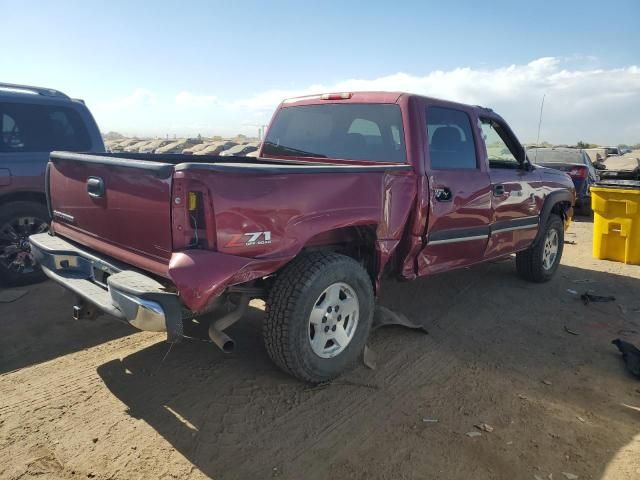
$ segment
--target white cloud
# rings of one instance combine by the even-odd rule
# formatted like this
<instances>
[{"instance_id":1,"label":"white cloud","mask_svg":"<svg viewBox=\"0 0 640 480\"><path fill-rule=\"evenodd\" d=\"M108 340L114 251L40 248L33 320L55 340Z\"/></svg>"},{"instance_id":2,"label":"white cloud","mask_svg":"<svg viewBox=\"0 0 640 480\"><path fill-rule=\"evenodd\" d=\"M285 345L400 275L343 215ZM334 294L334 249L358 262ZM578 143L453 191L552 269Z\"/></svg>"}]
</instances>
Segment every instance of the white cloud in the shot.
<instances>
[{"instance_id":1,"label":"white cloud","mask_svg":"<svg viewBox=\"0 0 640 480\"><path fill-rule=\"evenodd\" d=\"M507 119L523 141L535 140L541 97L546 94L541 137L552 142L571 143L581 139L601 143L640 142L639 118L636 112L640 110L640 68L636 66L613 69L563 69L563 61L553 57L544 57L522 65L513 65L490 69L458 68L446 71L436 70L422 77L404 73L397 73L374 79L350 79L333 84L317 85L291 90L269 90L231 103L234 107L252 110L271 111L284 98L327 92L378 90L385 91L404 91L461 102L491 107Z\"/></svg>"},{"instance_id":2,"label":"white cloud","mask_svg":"<svg viewBox=\"0 0 640 480\"><path fill-rule=\"evenodd\" d=\"M156 95L152 92L143 88L136 88L131 94L124 97L98 102L96 108L107 111L112 112L127 111L134 108L156 105L158 103Z\"/></svg>"},{"instance_id":3,"label":"white cloud","mask_svg":"<svg viewBox=\"0 0 640 480\"><path fill-rule=\"evenodd\" d=\"M162 97L140 87L126 97L105 102L96 102L96 115L102 127L131 134L162 134L177 135L214 134L231 135L238 132L255 133L253 124L266 123L277 105L285 98L328 92L375 90L388 91L404 91L466 103L483 105L493 108L507 120L523 142L535 140L541 99L546 94L541 139L556 143L573 143L580 140L603 144L632 143L640 142L640 67L633 66L611 69L594 68L597 62L593 59L543 57L525 64L504 66L496 68L476 68L462 67L444 71L437 70L423 76L400 72L372 79L349 79L334 83L316 84L294 89L278 89L262 91L242 98L220 98L213 95L192 93L187 90L180 91L175 97Z\"/></svg>"},{"instance_id":4,"label":"white cloud","mask_svg":"<svg viewBox=\"0 0 640 480\"><path fill-rule=\"evenodd\" d=\"M208 107L217 102L217 97L212 95L196 95L191 93L187 91L182 91L176 95L175 101L176 105L183 107L192 107L199 108Z\"/></svg>"}]
</instances>

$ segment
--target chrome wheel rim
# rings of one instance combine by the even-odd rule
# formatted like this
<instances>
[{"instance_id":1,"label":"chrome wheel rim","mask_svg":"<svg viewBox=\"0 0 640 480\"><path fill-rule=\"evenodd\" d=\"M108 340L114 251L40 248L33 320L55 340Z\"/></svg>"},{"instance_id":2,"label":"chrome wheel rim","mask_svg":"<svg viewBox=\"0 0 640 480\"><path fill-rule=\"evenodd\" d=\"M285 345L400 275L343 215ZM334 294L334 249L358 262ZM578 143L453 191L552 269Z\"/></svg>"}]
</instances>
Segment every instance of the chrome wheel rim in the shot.
<instances>
[{"instance_id":1,"label":"chrome wheel rim","mask_svg":"<svg viewBox=\"0 0 640 480\"><path fill-rule=\"evenodd\" d=\"M309 318L308 333L308 339L313 352L321 358L331 358L337 356L345 350L355 335L359 318L359 305L358 298L353 288L345 283L339 282L331 285L325 289L315 302Z\"/></svg>"},{"instance_id":2,"label":"chrome wheel rim","mask_svg":"<svg viewBox=\"0 0 640 480\"><path fill-rule=\"evenodd\" d=\"M556 259L558 255L559 245L559 237L558 232L554 229L550 229L545 238L544 244L543 257L543 266L545 270L550 270L555 263Z\"/></svg>"},{"instance_id":3,"label":"chrome wheel rim","mask_svg":"<svg viewBox=\"0 0 640 480\"><path fill-rule=\"evenodd\" d=\"M46 232L48 229L48 223L35 217L24 216L13 218L8 222L0 226L0 263L6 270L20 274L27 274L32 273L37 269L35 260L31 251L29 240L29 236L34 234Z\"/></svg>"}]
</instances>

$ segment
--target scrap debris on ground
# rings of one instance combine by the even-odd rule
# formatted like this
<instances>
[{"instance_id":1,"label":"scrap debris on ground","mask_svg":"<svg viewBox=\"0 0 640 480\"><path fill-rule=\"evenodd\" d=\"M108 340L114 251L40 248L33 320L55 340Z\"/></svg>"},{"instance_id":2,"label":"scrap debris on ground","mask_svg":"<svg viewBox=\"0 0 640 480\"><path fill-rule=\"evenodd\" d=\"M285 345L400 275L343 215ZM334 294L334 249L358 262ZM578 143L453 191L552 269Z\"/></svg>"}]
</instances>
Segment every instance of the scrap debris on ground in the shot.
<instances>
[{"instance_id":1,"label":"scrap debris on ground","mask_svg":"<svg viewBox=\"0 0 640 480\"><path fill-rule=\"evenodd\" d=\"M5 289L3 290L0 286L0 303L11 303L23 297L23 296L27 295L28 291L27 290L9 289Z\"/></svg>"},{"instance_id":2,"label":"scrap debris on ground","mask_svg":"<svg viewBox=\"0 0 640 480\"><path fill-rule=\"evenodd\" d=\"M628 342L618 339L612 340L612 344L616 345L621 353L627 369L628 371L639 378L640 378L640 350L632 344Z\"/></svg>"}]
</instances>

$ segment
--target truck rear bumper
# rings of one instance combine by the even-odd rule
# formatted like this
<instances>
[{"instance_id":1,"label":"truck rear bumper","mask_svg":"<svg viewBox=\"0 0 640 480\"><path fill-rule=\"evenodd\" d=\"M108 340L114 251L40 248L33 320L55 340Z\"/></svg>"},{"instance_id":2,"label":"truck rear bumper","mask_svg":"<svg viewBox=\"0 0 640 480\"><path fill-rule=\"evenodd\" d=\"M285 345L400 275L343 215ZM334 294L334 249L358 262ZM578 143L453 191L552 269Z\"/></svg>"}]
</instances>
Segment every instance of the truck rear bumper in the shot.
<instances>
[{"instance_id":1,"label":"truck rear bumper","mask_svg":"<svg viewBox=\"0 0 640 480\"><path fill-rule=\"evenodd\" d=\"M47 276L72 292L81 300L112 316L124 321L141 330L152 331L167 331L169 341L178 341L182 336L182 305L177 295L166 291L163 285L152 278L115 261L100 258L59 237L44 233L31 236L30 243L33 254Z\"/></svg>"}]
</instances>

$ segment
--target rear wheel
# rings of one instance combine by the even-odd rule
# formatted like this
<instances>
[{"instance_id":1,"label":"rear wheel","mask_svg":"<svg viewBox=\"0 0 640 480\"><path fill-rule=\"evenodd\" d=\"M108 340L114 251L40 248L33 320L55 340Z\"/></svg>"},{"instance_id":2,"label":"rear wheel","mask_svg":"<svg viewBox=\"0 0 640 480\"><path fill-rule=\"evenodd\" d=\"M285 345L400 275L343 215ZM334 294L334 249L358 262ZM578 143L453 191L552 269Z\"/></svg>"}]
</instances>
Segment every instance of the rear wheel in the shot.
<instances>
[{"instance_id":1,"label":"rear wheel","mask_svg":"<svg viewBox=\"0 0 640 480\"><path fill-rule=\"evenodd\" d=\"M337 254L316 252L294 259L278 276L269 296L263 330L266 349L272 360L284 371L307 382L318 383L335 378L353 364L363 350L371 327L374 304L372 283L365 269L352 258Z\"/></svg>"},{"instance_id":2,"label":"rear wheel","mask_svg":"<svg viewBox=\"0 0 640 480\"><path fill-rule=\"evenodd\" d=\"M16 286L28 284L43 280L45 276L35 261L31 251L28 239L30 235L46 232L48 228L48 213L46 207L40 203L28 201L18 201L8 203L0 207L0 283L9 286Z\"/></svg>"},{"instance_id":3,"label":"rear wheel","mask_svg":"<svg viewBox=\"0 0 640 480\"><path fill-rule=\"evenodd\" d=\"M518 252L516 256L516 268L519 275L526 280L539 283L549 281L553 276L559 265L563 250L564 240L564 225L561 217L555 214L551 214L544 228L544 232L538 242L525 251Z\"/></svg>"}]
</instances>

